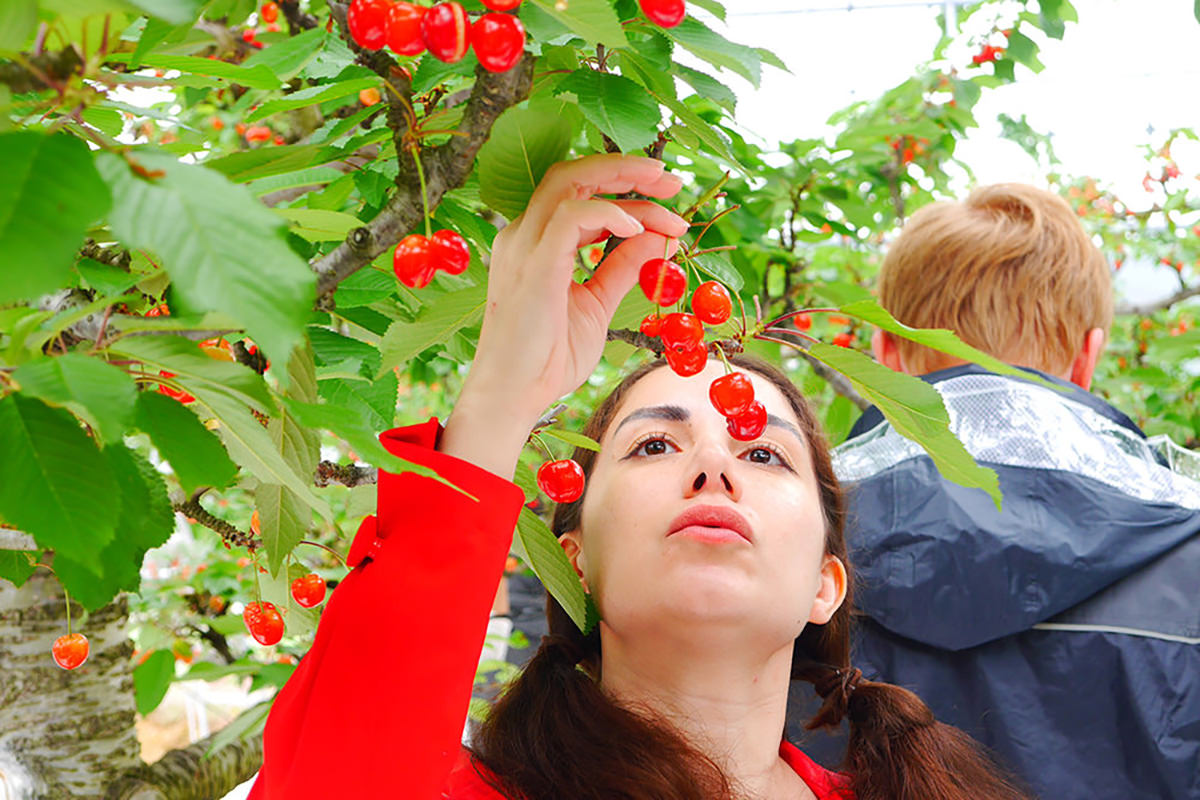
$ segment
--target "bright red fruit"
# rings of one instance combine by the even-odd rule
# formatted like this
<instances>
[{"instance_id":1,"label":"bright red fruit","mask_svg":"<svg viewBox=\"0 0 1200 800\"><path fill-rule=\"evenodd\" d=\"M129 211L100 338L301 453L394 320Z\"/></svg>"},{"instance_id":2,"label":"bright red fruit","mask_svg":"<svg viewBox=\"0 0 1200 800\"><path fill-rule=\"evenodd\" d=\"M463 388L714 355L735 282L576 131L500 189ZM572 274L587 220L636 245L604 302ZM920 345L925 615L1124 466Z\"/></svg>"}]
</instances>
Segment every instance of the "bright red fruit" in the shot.
<instances>
[{"instance_id":1,"label":"bright red fruit","mask_svg":"<svg viewBox=\"0 0 1200 800\"><path fill-rule=\"evenodd\" d=\"M793 318L793 323L797 329L804 331L811 329L812 325L812 318L807 314L800 314Z\"/></svg>"},{"instance_id":2,"label":"bright red fruit","mask_svg":"<svg viewBox=\"0 0 1200 800\"><path fill-rule=\"evenodd\" d=\"M314 572L291 581L291 595L296 602L303 607L310 608L317 606L322 602L326 594L326 581Z\"/></svg>"},{"instance_id":3,"label":"bright red fruit","mask_svg":"<svg viewBox=\"0 0 1200 800\"><path fill-rule=\"evenodd\" d=\"M441 61L452 63L461 60L465 55L469 47L470 27L466 12L458 2L442 2L435 5L426 12L421 23L422 35L431 54Z\"/></svg>"},{"instance_id":4,"label":"bright red fruit","mask_svg":"<svg viewBox=\"0 0 1200 800\"><path fill-rule=\"evenodd\" d=\"M544 463L539 469L537 475L538 486L550 499L558 503L570 503L580 498L583 492L585 479L583 471L579 464L570 458Z\"/></svg>"},{"instance_id":5,"label":"bright red fruit","mask_svg":"<svg viewBox=\"0 0 1200 800\"><path fill-rule=\"evenodd\" d=\"M846 332L840 332L833 339L833 344L840 347L850 347L853 341L853 334Z\"/></svg>"},{"instance_id":6,"label":"bright red fruit","mask_svg":"<svg viewBox=\"0 0 1200 800\"><path fill-rule=\"evenodd\" d=\"M653 22L662 27L674 27L680 24L686 15L686 6L684 0L639 0L640 7L645 15Z\"/></svg>"},{"instance_id":7,"label":"bright red fruit","mask_svg":"<svg viewBox=\"0 0 1200 800\"><path fill-rule=\"evenodd\" d=\"M188 404L194 402L196 398L189 393L183 390L177 390L165 384L160 384L158 388L158 392L184 404ZM177 374L160 369L159 374L164 377L169 378L174 378Z\"/></svg>"},{"instance_id":8,"label":"bright red fruit","mask_svg":"<svg viewBox=\"0 0 1200 800\"><path fill-rule=\"evenodd\" d=\"M274 645L281 640L284 630L284 622L282 616L276 607L271 602L253 602L246 605L243 615L243 619L248 631L255 640L261 644L267 646Z\"/></svg>"},{"instance_id":9,"label":"bright red fruit","mask_svg":"<svg viewBox=\"0 0 1200 800\"><path fill-rule=\"evenodd\" d=\"M521 4L522 0L482 0L483 5L493 11L508 11L516 8Z\"/></svg>"},{"instance_id":10,"label":"bright red fruit","mask_svg":"<svg viewBox=\"0 0 1200 800\"><path fill-rule=\"evenodd\" d=\"M667 349L679 352L696 348L702 342L704 335L703 325L697 317L691 314L678 312L669 314L664 318L660 329L660 335L664 344Z\"/></svg>"},{"instance_id":11,"label":"bright red fruit","mask_svg":"<svg viewBox=\"0 0 1200 800\"><path fill-rule=\"evenodd\" d=\"M396 2L388 8L386 23L386 40L388 47L398 54L410 56L419 54L427 48L421 33L421 23L427 9L409 2Z\"/></svg>"},{"instance_id":12,"label":"bright red fruit","mask_svg":"<svg viewBox=\"0 0 1200 800\"><path fill-rule=\"evenodd\" d=\"M765 429L767 421L767 413L762 403L756 400L740 415L727 418L727 429L731 437L740 441L748 441L758 438Z\"/></svg>"},{"instance_id":13,"label":"bright red fruit","mask_svg":"<svg viewBox=\"0 0 1200 800\"><path fill-rule=\"evenodd\" d=\"M640 332L649 337L654 338L659 336L662 322L662 318L656 313L651 313L644 318L640 326Z\"/></svg>"},{"instance_id":14,"label":"bright red fruit","mask_svg":"<svg viewBox=\"0 0 1200 800\"><path fill-rule=\"evenodd\" d=\"M658 258L648 260L642 265L639 275L639 283L646 297L657 305L668 306L677 302L683 295L686 289L687 281L686 274L680 266L665 259Z\"/></svg>"},{"instance_id":15,"label":"bright red fruit","mask_svg":"<svg viewBox=\"0 0 1200 800\"><path fill-rule=\"evenodd\" d=\"M709 392L710 400L718 412L726 417L737 417L744 413L754 401L754 390L750 378L743 373L734 372L715 379L710 386Z\"/></svg>"},{"instance_id":16,"label":"bright red fruit","mask_svg":"<svg viewBox=\"0 0 1200 800\"><path fill-rule=\"evenodd\" d=\"M70 670L77 668L85 662L89 654L89 642L83 634L74 633L58 637L52 645L52 655L56 663L63 669Z\"/></svg>"},{"instance_id":17,"label":"bright red fruit","mask_svg":"<svg viewBox=\"0 0 1200 800\"><path fill-rule=\"evenodd\" d=\"M352 0L347 13L347 23L352 39L361 47L371 50L380 50L386 42L387 34L388 0Z\"/></svg>"},{"instance_id":18,"label":"bright red fruit","mask_svg":"<svg viewBox=\"0 0 1200 800\"><path fill-rule=\"evenodd\" d=\"M683 377L687 377L697 374L703 370L707 364L708 356L708 349L703 346L698 346L683 350L665 349L664 355L669 366L675 373Z\"/></svg>"},{"instance_id":19,"label":"bright red fruit","mask_svg":"<svg viewBox=\"0 0 1200 800\"><path fill-rule=\"evenodd\" d=\"M273 23L278 19L279 7L275 2L266 2L261 6L260 15L262 20L268 23Z\"/></svg>"},{"instance_id":20,"label":"bright red fruit","mask_svg":"<svg viewBox=\"0 0 1200 800\"><path fill-rule=\"evenodd\" d=\"M434 269L442 269L450 274L457 275L462 273L468 268L470 260L470 250L464 238L454 230L444 229L435 232L429 242L429 255Z\"/></svg>"},{"instance_id":21,"label":"bright red fruit","mask_svg":"<svg viewBox=\"0 0 1200 800\"><path fill-rule=\"evenodd\" d=\"M264 142L268 141L272 138L273 134L270 128L266 126L250 126L245 133L245 137L248 142Z\"/></svg>"},{"instance_id":22,"label":"bright red fruit","mask_svg":"<svg viewBox=\"0 0 1200 800\"><path fill-rule=\"evenodd\" d=\"M724 323L732 315L732 301L729 292L723 285L716 281L705 281L695 291L692 298L692 308L694 313L705 323L714 325Z\"/></svg>"},{"instance_id":23,"label":"bright red fruit","mask_svg":"<svg viewBox=\"0 0 1200 800\"><path fill-rule=\"evenodd\" d=\"M525 30L520 20L514 16L502 13L489 13L482 16L473 24L470 37L472 46L481 65L487 70L493 72L505 72L513 68L520 60L524 52L525 40Z\"/></svg>"},{"instance_id":24,"label":"bright red fruit","mask_svg":"<svg viewBox=\"0 0 1200 800\"><path fill-rule=\"evenodd\" d=\"M430 240L419 234L412 234L400 241L396 246L393 256L393 269L398 280L407 287L415 289L423 288L431 282L436 269L430 250Z\"/></svg>"}]
</instances>

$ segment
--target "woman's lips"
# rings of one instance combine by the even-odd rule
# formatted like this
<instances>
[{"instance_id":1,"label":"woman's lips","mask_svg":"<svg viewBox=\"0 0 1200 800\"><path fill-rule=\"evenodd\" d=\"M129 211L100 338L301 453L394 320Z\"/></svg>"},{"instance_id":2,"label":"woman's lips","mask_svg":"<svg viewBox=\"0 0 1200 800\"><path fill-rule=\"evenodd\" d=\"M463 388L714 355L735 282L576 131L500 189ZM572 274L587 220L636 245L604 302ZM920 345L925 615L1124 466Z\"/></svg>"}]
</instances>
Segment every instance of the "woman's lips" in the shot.
<instances>
[{"instance_id":1,"label":"woman's lips","mask_svg":"<svg viewBox=\"0 0 1200 800\"><path fill-rule=\"evenodd\" d=\"M691 538L714 543L733 543L754 541L751 527L745 517L731 507L712 505L698 505L687 509L673 520L670 526L668 536L681 535Z\"/></svg>"}]
</instances>

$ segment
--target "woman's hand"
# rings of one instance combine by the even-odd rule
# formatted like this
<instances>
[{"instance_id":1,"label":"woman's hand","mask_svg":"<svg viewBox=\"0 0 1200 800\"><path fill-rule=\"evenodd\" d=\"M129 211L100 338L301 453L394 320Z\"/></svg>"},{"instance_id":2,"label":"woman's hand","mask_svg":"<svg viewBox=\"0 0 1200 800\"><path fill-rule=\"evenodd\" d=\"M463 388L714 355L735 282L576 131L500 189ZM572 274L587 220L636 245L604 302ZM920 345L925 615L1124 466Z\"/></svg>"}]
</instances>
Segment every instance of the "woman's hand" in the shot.
<instances>
[{"instance_id":1,"label":"woman's hand","mask_svg":"<svg viewBox=\"0 0 1200 800\"><path fill-rule=\"evenodd\" d=\"M634 192L650 197L667 198L679 192L681 180L665 172L662 161L636 156L600 155L557 164L550 169L534 193L525 212L499 234L493 246L487 305L476 359L439 448L509 476L529 431L545 408L586 381L600 359L611 319L623 298L636 282L641 265L648 259L672 255L689 224L674 213L651 201L595 199L595 195ZM627 239L603 260L586 284L573 282L577 250L607 233ZM481 437L496 445L473 442Z\"/></svg>"}]
</instances>

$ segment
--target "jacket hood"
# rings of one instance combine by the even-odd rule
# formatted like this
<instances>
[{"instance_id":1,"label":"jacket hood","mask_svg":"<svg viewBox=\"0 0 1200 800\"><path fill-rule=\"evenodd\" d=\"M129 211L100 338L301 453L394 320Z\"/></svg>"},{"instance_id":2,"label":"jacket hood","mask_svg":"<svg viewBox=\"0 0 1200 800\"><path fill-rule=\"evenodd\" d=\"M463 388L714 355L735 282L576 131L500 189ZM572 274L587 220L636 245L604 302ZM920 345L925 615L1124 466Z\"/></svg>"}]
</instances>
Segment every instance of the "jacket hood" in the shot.
<instances>
[{"instance_id":1,"label":"jacket hood","mask_svg":"<svg viewBox=\"0 0 1200 800\"><path fill-rule=\"evenodd\" d=\"M960 650L1029 629L1080 603L1200 532L1200 484L1174 472L1132 421L1099 398L1054 377L1036 373L1063 388L1059 391L969 365L922 376L943 395L953 430L978 462L997 471L1004 500L1000 512L985 493L945 481L921 447L899 435L875 408L868 409L852 431L852 438L835 450L835 468L848 489L847 537L855 578L856 603L866 614L892 632L940 649Z\"/></svg>"}]
</instances>

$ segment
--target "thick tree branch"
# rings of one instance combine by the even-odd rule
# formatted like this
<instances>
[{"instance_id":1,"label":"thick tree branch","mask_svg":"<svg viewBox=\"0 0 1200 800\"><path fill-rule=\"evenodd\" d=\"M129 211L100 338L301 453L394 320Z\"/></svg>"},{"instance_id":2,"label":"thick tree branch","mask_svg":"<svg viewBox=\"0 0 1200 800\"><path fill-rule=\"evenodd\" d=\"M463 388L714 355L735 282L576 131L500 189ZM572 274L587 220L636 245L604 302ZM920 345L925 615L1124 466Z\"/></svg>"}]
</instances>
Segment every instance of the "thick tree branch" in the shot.
<instances>
[{"instance_id":1,"label":"thick tree branch","mask_svg":"<svg viewBox=\"0 0 1200 800\"><path fill-rule=\"evenodd\" d=\"M300 31L312 29L318 25L319 21L315 16L302 12L299 6L299 0L280 0L280 6L288 23L290 35L295 35Z\"/></svg>"},{"instance_id":2,"label":"thick tree branch","mask_svg":"<svg viewBox=\"0 0 1200 800\"><path fill-rule=\"evenodd\" d=\"M1161 310L1167 309L1178 303L1195 296L1200 296L1200 283L1195 286L1183 288L1172 295L1162 300L1150 303L1140 304L1122 303L1115 308L1115 314L1132 314L1144 316L1149 315Z\"/></svg>"},{"instance_id":3,"label":"thick tree branch","mask_svg":"<svg viewBox=\"0 0 1200 800\"><path fill-rule=\"evenodd\" d=\"M5 528L0 528L0 550L35 551L40 549L33 537L26 533L17 530Z\"/></svg>"},{"instance_id":4,"label":"thick tree branch","mask_svg":"<svg viewBox=\"0 0 1200 800\"><path fill-rule=\"evenodd\" d=\"M69 46L58 52L21 57L25 64L15 61L0 63L0 83L8 85L14 94L20 94L52 88L58 89L60 84L83 67L78 51L73 47Z\"/></svg>"},{"instance_id":5,"label":"thick tree branch","mask_svg":"<svg viewBox=\"0 0 1200 800\"><path fill-rule=\"evenodd\" d=\"M351 487L374 484L377 482L377 468L363 467L355 465L343 465L333 462L324 460L318 463L315 475L314 482L317 487L325 487L335 483Z\"/></svg>"},{"instance_id":6,"label":"thick tree branch","mask_svg":"<svg viewBox=\"0 0 1200 800\"><path fill-rule=\"evenodd\" d=\"M228 545L244 547L252 551L261 545L261 541L252 534L244 532L227 522L215 516L200 505L197 497L192 497L186 501L173 503L174 510L217 532Z\"/></svg>"},{"instance_id":7,"label":"thick tree branch","mask_svg":"<svg viewBox=\"0 0 1200 800\"><path fill-rule=\"evenodd\" d=\"M639 331L635 331L627 329L609 329L606 337L607 341L621 341L639 348L651 351L657 355L662 355L664 349L661 339L649 337Z\"/></svg>"}]
</instances>

